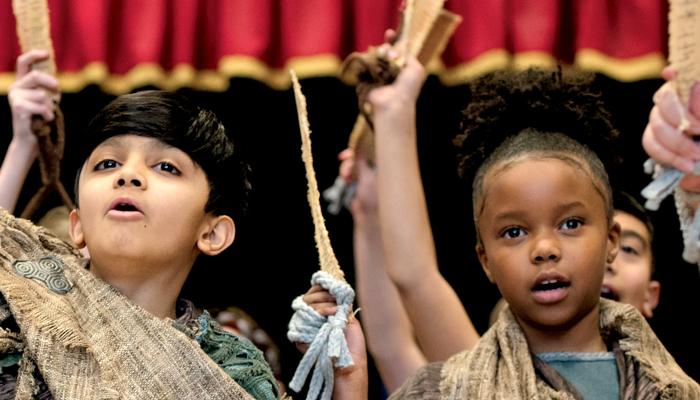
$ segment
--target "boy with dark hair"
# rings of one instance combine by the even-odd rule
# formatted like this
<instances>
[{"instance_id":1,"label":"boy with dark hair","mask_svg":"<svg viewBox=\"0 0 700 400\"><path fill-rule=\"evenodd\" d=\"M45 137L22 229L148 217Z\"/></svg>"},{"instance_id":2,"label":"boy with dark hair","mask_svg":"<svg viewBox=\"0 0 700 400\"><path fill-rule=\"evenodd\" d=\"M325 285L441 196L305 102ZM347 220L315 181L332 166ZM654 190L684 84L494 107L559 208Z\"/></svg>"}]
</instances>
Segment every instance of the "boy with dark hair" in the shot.
<instances>
[{"instance_id":1,"label":"boy with dark hair","mask_svg":"<svg viewBox=\"0 0 700 400\"><path fill-rule=\"evenodd\" d=\"M192 304L177 297L199 255L215 256L230 246L235 234L234 220L246 210L249 185L246 179L247 166L241 161L225 129L213 113L202 109L176 94L153 90L119 97L100 112L89 125L77 153L83 163L76 180L77 209L70 214L70 234L77 247L89 246L91 258L84 261L72 248L44 230L0 210L0 297L2 304L0 342L4 398L28 398L34 394L40 398L154 398L271 399L279 398L278 386L261 353L248 341L215 329L207 312L197 315ZM31 63L46 56L34 53L23 61Z\"/></svg>"},{"instance_id":2,"label":"boy with dark hair","mask_svg":"<svg viewBox=\"0 0 700 400\"><path fill-rule=\"evenodd\" d=\"M621 242L620 251L614 261L607 265L602 288L602 296L611 299L632 305L636 308L647 318L651 318L654 310L659 303L660 289L660 283L654 279L655 269L655 261L652 247L654 231L651 219L640 203L626 192L613 191L613 200L615 211L614 219L621 227Z\"/></svg>"}]
</instances>

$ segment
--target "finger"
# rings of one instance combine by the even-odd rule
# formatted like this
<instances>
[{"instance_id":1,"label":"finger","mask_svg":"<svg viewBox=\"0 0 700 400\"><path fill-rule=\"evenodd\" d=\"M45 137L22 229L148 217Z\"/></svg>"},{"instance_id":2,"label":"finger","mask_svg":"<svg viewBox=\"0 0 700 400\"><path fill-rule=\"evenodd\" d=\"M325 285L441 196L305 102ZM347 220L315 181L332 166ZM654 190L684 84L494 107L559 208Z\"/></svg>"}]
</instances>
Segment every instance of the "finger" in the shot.
<instances>
[{"instance_id":1,"label":"finger","mask_svg":"<svg viewBox=\"0 0 700 400\"><path fill-rule=\"evenodd\" d=\"M352 184L355 180L354 166L355 162L353 158L350 158L343 161L340 166L339 171L339 176L345 180L346 184Z\"/></svg>"},{"instance_id":2,"label":"finger","mask_svg":"<svg viewBox=\"0 0 700 400\"><path fill-rule=\"evenodd\" d=\"M690 114L692 117L700 119L700 82L695 82L690 92L689 101L688 107L690 111Z\"/></svg>"},{"instance_id":3,"label":"finger","mask_svg":"<svg viewBox=\"0 0 700 400\"><path fill-rule=\"evenodd\" d=\"M42 117L45 121L51 121L54 119L53 106L48 107L48 106L42 103L24 102L16 106L17 114L20 117L25 116L38 115Z\"/></svg>"},{"instance_id":4,"label":"finger","mask_svg":"<svg viewBox=\"0 0 700 400\"><path fill-rule=\"evenodd\" d=\"M54 106L53 100L45 90L41 89L12 89L8 94L8 101L12 109L13 114L21 114L26 112L24 106L28 103L32 103L44 106L49 110L53 110Z\"/></svg>"},{"instance_id":5,"label":"finger","mask_svg":"<svg viewBox=\"0 0 700 400\"><path fill-rule=\"evenodd\" d=\"M393 42L396 38L396 31L392 29L387 29L384 34L384 41L388 43L389 43Z\"/></svg>"},{"instance_id":6,"label":"finger","mask_svg":"<svg viewBox=\"0 0 700 400\"><path fill-rule=\"evenodd\" d=\"M695 135L700 134L700 120L688 111L688 107L684 106L680 100L673 84L667 83L654 95L654 101L657 105L652 109L652 113L659 113L650 115L650 122L653 117L657 117L666 122L674 127L680 126L683 120L687 120L690 124L686 131Z\"/></svg>"},{"instance_id":7,"label":"finger","mask_svg":"<svg viewBox=\"0 0 700 400\"><path fill-rule=\"evenodd\" d=\"M693 159L686 157L684 157L668 149L662 145L649 134L646 131L642 139L642 144L644 149L650 157L662 162L672 165L679 170L685 172L692 172L694 168L695 163ZM648 126L647 131L650 129ZM680 137L681 135L676 135Z\"/></svg>"},{"instance_id":8,"label":"finger","mask_svg":"<svg viewBox=\"0 0 700 400\"><path fill-rule=\"evenodd\" d=\"M339 153L338 155L338 159L339 161L343 161L346 159L355 157L354 156L354 150L350 148L347 148Z\"/></svg>"},{"instance_id":9,"label":"finger","mask_svg":"<svg viewBox=\"0 0 700 400\"><path fill-rule=\"evenodd\" d=\"M337 313L337 305L334 304L336 303L323 303L312 306L312 307L317 313L324 317L326 317L334 315Z\"/></svg>"},{"instance_id":10,"label":"finger","mask_svg":"<svg viewBox=\"0 0 700 400\"><path fill-rule=\"evenodd\" d=\"M41 71L36 70L28 73L13 83L12 88L23 88L27 89L38 88L42 88L54 92L58 92L58 80L51 75Z\"/></svg>"},{"instance_id":11,"label":"finger","mask_svg":"<svg viewBox=\"0 0 700 400\"><path fill-rule=\"evenodd\" d=\"M417 94L421 89L425 76L425 69L414 56L408 56L406 60L407 62L405 67L396 80L396 84L399 86L405 85L413 93Z\"/></svg>"},{"instance_id":12,"label":"finger","mask_svg":"<svg viewBox=\"0 0 700 400\"><path fill-rule=\"evenodd\" d=\"M662 72L662 76L666 81L670 81L674 79L677 75L677 71L672 67L668 66L664 68Z\"/></svg>"},{"instance_id":13,"label":"finger","mask_svg":"<svg viewBox=\"0 0 700 400\"><path fill-rule=\"evenodd\" d=\"M330 293L326 292L315 292L317 293L307 294L303 296L302 300L311 306L313 303L321 303L326 302L331 303L335 303L335 299Z\"/></svg>"},{"instance_id":14,"label":"finger","mask_svg":"<svg viewBox=\"0 0 700 400\"><path fill-rule=\"evenodd\" d=\"M700 175L687 175L679 182L679 187L687 191L692 192L700 192Z\"/></svg>"},{"instance_id":15,"label":"finger","mask_svg":"<svg viewBox=\"0 0 700 400\"><path fill-rule=\"evenodd\" d=\"M303 354L305 354L308 350L310 346L310 345L306 343L296 342L295 343L295 344L298 350Z\"/></svg>"},{"instance_id":16,"label":"finger","mask_svg":"<svg viewBox=\"0 0 700 400\"><path fill-rule=\"evenodd\" d=\"M650 121L648 125L650 132L654 139L664 147L680 156L685 158L700 159L700 149L696 143L691 138L686 135L679 133L677 127L666 122L659 114L661 111L655 106L650 114Z\"/></svg>"},{"instance_id":17,"label":"finger","mask_svg":"<svg viewBox=\"0 0 700 400\"><path fill-rule=\"evenodd\" d=\"M328 290L322 287L322 286L317 284L312 286L307 293L307 295L310 294L322 291L326 291Z\"/></svg>"},{"instance_id":18,"label":"finger","mask_svg":"<svg viewBox=\"0 0 700 400\"><path fill-rule=\"evenodd\" d=\"M16 72L18 77L26 75L31 70L31 65L38 61L47 59L49 55L48 51L44 50L37 49L33 49L19 56L17 60L16 67Z\"/></svg>"}]
</instances>

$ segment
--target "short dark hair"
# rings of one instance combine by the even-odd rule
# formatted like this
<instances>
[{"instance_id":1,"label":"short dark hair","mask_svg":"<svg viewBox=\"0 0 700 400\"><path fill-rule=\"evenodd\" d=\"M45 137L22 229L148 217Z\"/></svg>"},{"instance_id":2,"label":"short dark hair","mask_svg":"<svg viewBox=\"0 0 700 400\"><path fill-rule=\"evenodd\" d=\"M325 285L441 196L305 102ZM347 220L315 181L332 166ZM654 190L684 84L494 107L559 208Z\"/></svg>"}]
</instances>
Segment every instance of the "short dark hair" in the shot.
<instances>
[{"instance_id":1,"label":"short dark hair","mask_svg":"<svg viewBox=\"0 0 700 400\"><path fill-rule=\"evenodd\" d=\"M79 206L79 179L83 165L98 145L114 136L130 134L154 138L166 144L178 148L190 156L205 172L209 186L209 196L204 212L212 212L216 215L227 215L235 219L245 214L248 207L250 184L248 180L249 166L241 160L240 153L229 137L226 129L213 112L201 108L182 95L166 91L150 90L120 96L110 103L95 116L87 127L76 154L76 159L80 166L77 172L75 184L76 205Z\"/></svg>"},{"instance_id":2,"label":"short dark hair","mask_svg":"<svg viewBox=\"0 0 700 400\"><path fill-rule=\"evenodd\" d=\"M474 81L470 86L472 99L465 110L461 133L453 140L458 147L459 167L459 176L472 185L474 208L481 195L483 178L488 170L499 163L526 155L549 158L557 158L580 167L587 166L596 187L604 198L608 219L613 220L612 193L606 168L615 163L617 159L611 149L611 142L618 134L611 124L609 113L604 109L600 95L591 90L592 75L579 73L564 74L561 68L556 71L533 69L522 71L503 70L492 73Z\"/></svg>"},{"instance_id":3,"label":"short dark hair","mask_svg":"<svg viewBox=\"0 0 700 400\"><path fill-rule=\"evenodd\" d=\"M651 258L651 278L653 279L655 272L655 259L653 250L654 236L654 228L651 216L638 200L628 193L620 190L613 190L613 199L614 209L627 213L641 221L645 226L649 234L649 242Z\"/></svg>"}]
</instances>

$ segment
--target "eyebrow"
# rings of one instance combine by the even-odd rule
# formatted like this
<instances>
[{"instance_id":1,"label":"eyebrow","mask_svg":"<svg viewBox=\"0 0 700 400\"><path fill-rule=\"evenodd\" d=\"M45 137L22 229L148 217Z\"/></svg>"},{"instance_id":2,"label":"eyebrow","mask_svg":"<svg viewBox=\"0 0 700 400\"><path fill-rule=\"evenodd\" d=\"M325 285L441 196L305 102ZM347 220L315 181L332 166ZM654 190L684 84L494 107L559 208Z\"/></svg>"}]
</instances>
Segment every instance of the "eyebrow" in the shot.
<instances>
[{"instance_id":1,"label":"eyebrow","mask_svg":"<svg viewBox=\"0 0 700 400\"><path fill-rule=\"evenodd\" d=\"M647 240L647 239L637 232L632 230L622 230L621 235L621 239L632 237L639 239L641 242L644 250L646 251L648 247Z\"/></svg>"},{"instance_id":2,"label":"eyebrow","mask_svg":"<svg viewBox=\"0 0 700 400\"><path fill-rule=\"evenodd\" d=\"M574 202L563 204L558 205L554 207L555 212L562 213L578 207L582 207L585 208L585 206L582 202L578 201L574 201ZM521 217L526 211L524 210L517 210L513 211L507 211L496 215L495 220L498 220Z\"/></svg>"},{"instance_id":3,"label":"eyebrow","mask_svg":"<svg viewBox=\"0 0 700 400\"><path fill-rule=\"evenodd\" d=\"M100 144L101 146L112 147L119 147L126 140L125 135L119 135L108 138ZM148 136L144 136L136 135L137 136L151 138L155 140L150 141L149 148L154 149L162 149L175 148L175 147L164 142L156 138Z\"/></svg>"}]
</instances>

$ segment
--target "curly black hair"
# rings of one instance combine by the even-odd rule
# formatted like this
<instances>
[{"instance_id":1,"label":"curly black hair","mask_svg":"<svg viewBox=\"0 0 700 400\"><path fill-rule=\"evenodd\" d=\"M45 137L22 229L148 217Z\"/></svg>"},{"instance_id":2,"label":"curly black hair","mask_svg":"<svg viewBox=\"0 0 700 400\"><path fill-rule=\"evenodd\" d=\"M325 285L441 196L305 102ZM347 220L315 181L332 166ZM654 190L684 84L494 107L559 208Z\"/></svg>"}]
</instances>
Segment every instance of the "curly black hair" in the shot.
<instances>
[{"instance_id":1,"label":"curly black hair","mask_svg":"<svg viewBox=\"0 0 700 400\"><path fill-rule=\"evenodd\" d=\"M612 150L612 141L619 135L610 122L610 115L604 108L600 95L591 89L593 75L580 73L564 74L561 68L556 71L533 69L523 71L501 70L476 80L471 85L472 100L465 110L460 134L453 140L458 148L459 176L472 186L475 211L481 194L483 176L494 165L529 153L543 153L550 157L554 154L574 156L570 157L556 157L575 164L582 161L603 187L599 187L608 207L608 216L612 220L612 195L606 170L618 161Z\"/></svg>"}]
</instances>

